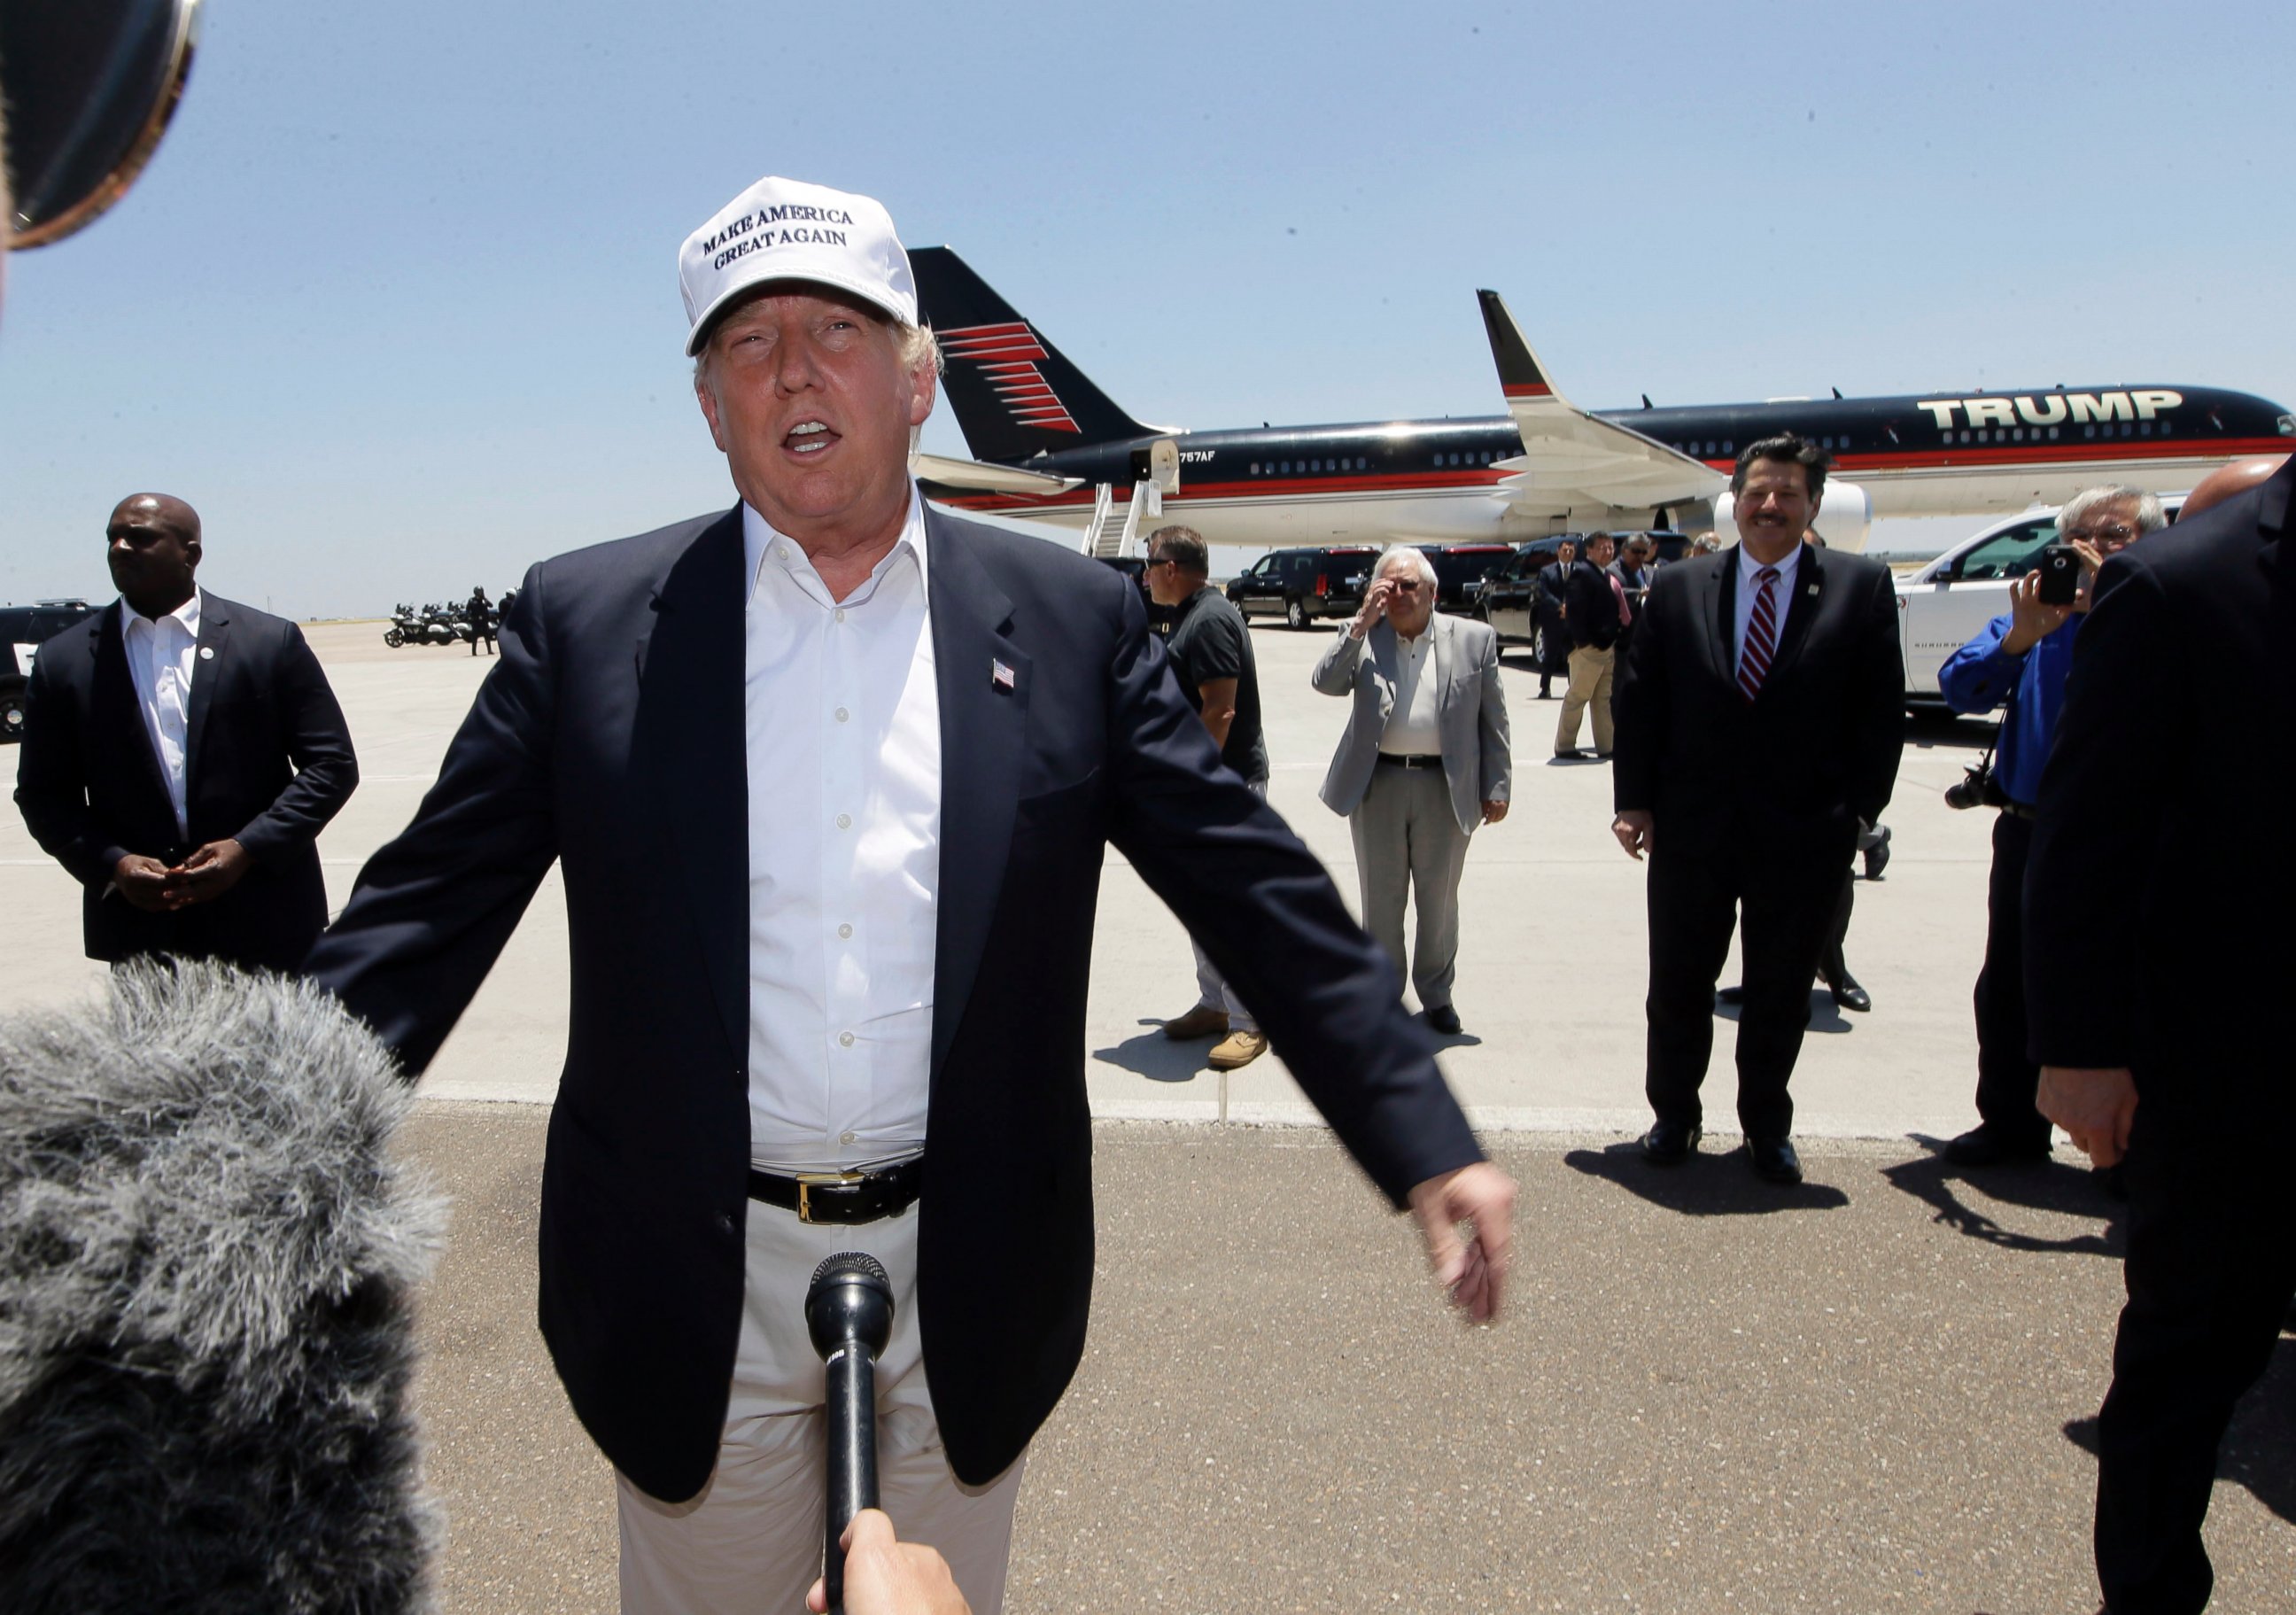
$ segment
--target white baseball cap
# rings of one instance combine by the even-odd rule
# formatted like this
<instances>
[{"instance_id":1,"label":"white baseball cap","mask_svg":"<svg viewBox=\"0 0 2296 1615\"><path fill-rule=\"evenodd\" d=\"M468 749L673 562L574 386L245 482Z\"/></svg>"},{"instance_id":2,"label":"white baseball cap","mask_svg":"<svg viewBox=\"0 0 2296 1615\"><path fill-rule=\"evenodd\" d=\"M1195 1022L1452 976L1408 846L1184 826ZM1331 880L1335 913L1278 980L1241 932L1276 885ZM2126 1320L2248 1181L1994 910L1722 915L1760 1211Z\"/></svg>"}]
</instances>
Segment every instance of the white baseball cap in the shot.
<instances>
[{"instance_id":1,"label":"white baseball cap","mask_svg":"<svg viewBox=\"0 0 2296 1615\"><path fill-rule=\"evenodd\" d=\"M681 291L691 324L686 354L696 354L713 319L739 294L764 282L789 279L819 283L857 296L909 326L917 324L917 299L910 264L886 209L873 199L785 178L768 176L734 198L686 239L678 256Z\"/></svg>"}]
</instances>

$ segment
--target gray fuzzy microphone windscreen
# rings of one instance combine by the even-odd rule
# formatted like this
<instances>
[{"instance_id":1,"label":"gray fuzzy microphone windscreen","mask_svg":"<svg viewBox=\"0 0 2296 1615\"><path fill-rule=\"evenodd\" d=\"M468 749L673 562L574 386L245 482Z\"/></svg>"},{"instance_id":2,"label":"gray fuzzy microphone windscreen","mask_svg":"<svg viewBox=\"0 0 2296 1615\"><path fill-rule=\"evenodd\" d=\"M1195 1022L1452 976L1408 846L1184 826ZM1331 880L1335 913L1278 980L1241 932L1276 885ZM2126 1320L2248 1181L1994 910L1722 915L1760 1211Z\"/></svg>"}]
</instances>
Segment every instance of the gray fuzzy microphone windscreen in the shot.
<instances>
[{"instance_id":1,"label":"gray fuzzy microphone windscreen","mask_svg":"<svg viewBox=\"0 0 2296 1615\"><path fill-rule=\"evenodd\" d=\"M115 971L102 1000L83 1008L0 1020L0 1608L19 1615L173 1611L398 1611L426 1608L436 1517L422 1489L409 1389L414 1365L411 1305L443 1234L444 1202L390 1147L411 1099L381 1043L317 987L211 964L147 964Z\"/></svg>"}]
</instances>

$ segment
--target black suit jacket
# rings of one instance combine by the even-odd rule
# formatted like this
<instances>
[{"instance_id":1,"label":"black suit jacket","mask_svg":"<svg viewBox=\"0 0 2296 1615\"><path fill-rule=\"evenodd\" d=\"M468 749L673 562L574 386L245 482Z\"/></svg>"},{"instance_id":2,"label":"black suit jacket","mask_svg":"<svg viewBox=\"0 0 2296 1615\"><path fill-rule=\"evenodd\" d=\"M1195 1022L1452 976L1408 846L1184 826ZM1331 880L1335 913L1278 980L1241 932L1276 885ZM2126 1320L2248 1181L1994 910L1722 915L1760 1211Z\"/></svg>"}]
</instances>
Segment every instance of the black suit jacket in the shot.
<instances>
[{"instance_id":1,"label":"black suit jacket","mask_svg":"<svg viewBox=\"0 0 2296 1615\"><path fill-rule=\"evenodd\" d=\"M1568 615L1562 619L1575 647L1602 650L1616 644L1625 629L1620 619L1619 598L1611 586L1610 573L1581 559L1574 562L1564 583Z\"/></svg>"},{"instance_id":2,"label":"black suit jacket","mask_svg":"<svg viewBox=\"0 0 2296 1615\"><path fill-rule=\"evenodd\" d=\"M1736 547L1672 564L1658 571L1630 642L1615 708L1614 803L1618 811L1650 810L1658 850L1716 851L1727 845L1752 853L1849 859L1857 819L1877 822L1890 796L1904 742L1903 666L1894 592L1888 570L1874 560L1806 546L1770 669L1756 701L1746 701L1738 689L1734 635L1739 556Z\"/></svg>"},{"instance_id":3,"label":"black suit jacket","mask_svg":"<svg viewBox=\"0 0 2296 1615\"><path fill-rule=\"evenodd\" d=\"M2045 1065L2135 1070L2144 1109L2156 1116L2205 1115L2254 1129L2296 1109L2287 1052L2296 1022L2287 984L2296 978L2296 860L2285 832L2296 792L2296 560L2290 537L2296 460L2257 488L2141 541L2106 563L2075 646L2065 704L2041 786L2026 883L2026 976L2030 1054ZM2177 675L2196 657L2208 671L2202 689Z\"/></svg>"},{"instance_id":4,"label":"black suit jacket","mask_svg":"<svg viewBox=\"0 0 2296 1615\"><path fill-rule=\"evenodd\" d=\"M326 922L328 904L315 840L357 786L357 764L345 719L316 660L295 624L204 591L186 730L188 838L181 836L127 660L120 604L108 607L41 645L29 681L15 797L30 832L84 887L84 932L88 956L114 961L147 954L218 957L251 968L295 969ZM236 838L252 857L250 871L224 897L165 915L137 910L109 889L117 861L131 852L176 863L199 844Z\"/></svg>"},{"instance_id":5,"label":"black suit jacket","mask_svg":"<svg viewBox=\"0 0 2296 1615\"><path fill-rule=\"evenodd\" d=\"M554 857L562 864L572 955L571 1025L544 1169L540 1323L575 1409L611 1461L656 1497L694 1496L714 1466L741 1323L748 1164L748 910L742 524L738 509L545 562L527 575L491 673L413 825L373 859L310 966L420 1071L466 1005ZM1103 846L1112 842L1200 938L1358 1161L1398 1205L1413 1184L1480 1157L1382 955L1349 918L1322 866L1227 769L1177 685L1130 581L1078 554L928 511L929 588L942 733L943 802L926 1185L921 1205L919 1310L927 1374L953 1469L968 1482L996 1475L1021 1451L1072 1375L1085 1336L1094 1248L1083 1021Z\"/></svg>"}]
</instances>

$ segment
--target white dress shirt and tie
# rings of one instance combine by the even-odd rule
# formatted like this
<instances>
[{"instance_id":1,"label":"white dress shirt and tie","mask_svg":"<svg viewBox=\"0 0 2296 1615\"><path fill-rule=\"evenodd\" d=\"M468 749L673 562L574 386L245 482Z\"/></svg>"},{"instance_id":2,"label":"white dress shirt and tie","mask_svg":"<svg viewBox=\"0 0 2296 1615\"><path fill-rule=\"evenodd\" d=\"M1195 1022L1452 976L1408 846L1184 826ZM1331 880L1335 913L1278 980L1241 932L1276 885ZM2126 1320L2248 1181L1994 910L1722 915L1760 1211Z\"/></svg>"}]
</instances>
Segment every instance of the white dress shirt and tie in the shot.
<instances>
[{"instance_id":1,"label":"white dress shirt and tie","mask_svg":"<svg viewBox=\"0 0 2296 1615\"><path fill-rule=\"evenodd\" d=\"M750 844L750 1110L753 1165L782 1176L888 1166L924 1150L934 989L941 805L940 725L922 504L914 496L899 539L857 589L836 600L802 549L745 504L742 516L750 594L744 616L744 701ZM980 1490L960 1488L947 1468L926 1384L915 1305L917 1209L857 1226L806 1224L792 1211L754 1203L747 1222L747 1293L720 1461L709 1488L690 1503L665 1504L619 1475L623 1608L655 1611L740 1607L758 1570L816 1545L823 1458L822 1372L800 1307L813 1269L831 1254L860 1250L878 1258L895 1286L894 1332L878 1364L881 1492L903 1536L938 1545L980 1608L1000 1600L1022 1460Z\"/></svg>"}]
</instances>

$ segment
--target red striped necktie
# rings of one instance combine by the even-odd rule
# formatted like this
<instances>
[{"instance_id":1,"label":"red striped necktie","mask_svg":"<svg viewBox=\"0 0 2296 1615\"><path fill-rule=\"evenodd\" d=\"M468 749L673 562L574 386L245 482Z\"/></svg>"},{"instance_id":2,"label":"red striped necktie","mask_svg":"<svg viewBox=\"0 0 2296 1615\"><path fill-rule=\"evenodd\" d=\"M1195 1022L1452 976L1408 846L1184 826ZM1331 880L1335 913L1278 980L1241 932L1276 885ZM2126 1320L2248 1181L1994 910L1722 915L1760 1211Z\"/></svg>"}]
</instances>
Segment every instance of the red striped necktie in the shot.
<instances>
[{"instance_id":1,"label":"red striped necktie","mask_svg":"<svg viewBox=\"0 0 2296 1615\"><path fill-rule=\"evenodd\" d=\"M1763 567L1756 575L1757 590L1744 640L1738 676L1739 687L1744 698L1751 702L1757 698L1775 652L1777 619L1775 586L1779 573L1775 567Z\"/></svg>"}]
</instances>

